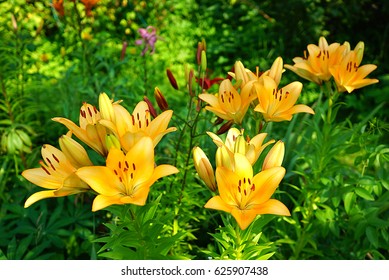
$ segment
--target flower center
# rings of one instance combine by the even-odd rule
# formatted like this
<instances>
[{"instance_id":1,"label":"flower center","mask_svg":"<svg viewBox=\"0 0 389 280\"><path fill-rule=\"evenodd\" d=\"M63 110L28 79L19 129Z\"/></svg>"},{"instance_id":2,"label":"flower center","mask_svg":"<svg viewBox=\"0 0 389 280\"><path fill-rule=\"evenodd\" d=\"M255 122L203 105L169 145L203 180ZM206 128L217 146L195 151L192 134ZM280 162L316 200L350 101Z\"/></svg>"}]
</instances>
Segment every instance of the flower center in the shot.
<instances>
[{"instance_id":1,"label":"flower center","mask_svg":"<svg viewBox=\"0 0 389 280\"><path fill-rule=\"evenodd\" d=\"M41 160L39 163L47 175L60 176L60 177L65 176L65 177L71 173L75 171L75 169L70 163L65 160L66 161L60 161L61 156L56 156L53 152L51 155L47 156L44 158L44 162ZM45 145L43 145L43 149L45 149L48 147Z\"/></svg>"},{"instance_id":2,"label":"flower center","mask_svg":"<svg viewBox=\"0 0 389 280\"><path fill-rule=\"evenodd\" d=\"M251 195L251 193L255 191L255 184L251 182L251 179L247 177L248 178L244 177L243 179L239 179L237 188L238 192L237 199L238 200L237 203L240 209L242 210L247 208L250 195Z\"/></svg>"},{"instance_id":3,"label":"flower center","mask_svg":"<svg viewBox=\"0 0 389 280\"><path fill-rule=\"evenodd\" d=\"M330 56L330 55L328 50L321 50L316 57L316 58L320 59L320 56L324 62L326 58L328 61Z\"/></svg>"},{"instance_id":4,"label":"flower center","mask_svg":"<svg viewBox=\"0 0 389 280\"><path fill-rule=\"evenodd\" d=\"M84 103L80 110L80 117L87 121L86 122L86 123L91 124L97 124L100 119L101 119L100 114L96 108L96 107L91 105L84 102Z\"/></svg>"},{"instance_id":5,"label":"flower center","mask_svg":"<svg viewBox=\"0 0 389 280\"><path fill-rule=\"evenodd\" d=\"M289 92L287 91L283 93L282 88L278 90L275 88L274 87L272 94L275 100L281 101L284 97L285 100L288 96L289 94Z\"/></svg>"},{"instance_id":6,"label":"flower center","mask_svg":"<svg viewBox=\"0 0 389 280\"><path fill-rule=\"evenodd\" d=\"M126 160L122 161L124 162L120 161L118 163L118 168L117 168L113 170L115 174L119 179L120 182L124 184L125 190L123 190L127 195L132 196L135 191L136 191L136 187L134 184L134 179L136 170L136 166L135 163L130 163Z\"/></svg>"},{"instance_id":7,"label":"flower center","mask_svg":"<svg viewBox=\"0 0 389 280\"><path fill-rule=\"evenodd\" d=\"M146 109L144 114L140 114L139 112L135 114L135 113L131 115L132 119L132 125L139 129L137 130L142 130L149 126L150 122L150 111Z\"/></svg>"},{"instance_id":8,"label":"flower center","mask_svg":"<svg viewBox=\"0 0 389 280\"><path fill-rule=\"evenodd\" d=\"M357 72L358 68L357 63L354 61L349 61L346 66L346 71L351 73L352 71Z\"/></svg>"},{"instance_id":9,"label":"flower center","mask_svg":"<svg viewBox=\"0 0 389 280\"><path fill-rule=\"evenodd\" d=\"M234 100L235 96L234 98L234 93L231 91L225 91L223 92L222 92L220 96L222 101L222 103L226 104L227 102L229 106L230 105L232 104L232 100Z\"/></svg>"}]
</instances>

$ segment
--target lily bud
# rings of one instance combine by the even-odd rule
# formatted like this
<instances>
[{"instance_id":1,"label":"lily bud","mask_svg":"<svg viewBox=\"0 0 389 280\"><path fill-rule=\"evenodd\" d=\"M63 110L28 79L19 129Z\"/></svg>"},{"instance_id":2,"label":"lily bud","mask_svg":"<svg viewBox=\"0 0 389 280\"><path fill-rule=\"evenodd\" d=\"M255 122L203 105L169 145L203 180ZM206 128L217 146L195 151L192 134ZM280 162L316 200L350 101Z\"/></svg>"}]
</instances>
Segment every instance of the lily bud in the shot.
<instances>
[{"instance_id":1,"label":"lily bud","mask_svg":"<svg viewBox=\"0 0 389 280\"><path fill-rule=\"evenodd\" d=\"M155 87L154 94L155 98L159 108L163 111L167 110L168 108L168 104L162 93L158 87Z\"/></svg>"},{"instance_id":2,"label":"lily bud","mask_svg":"<svg viewBox=\"0 0 389 280\"><path fill-rule=\"evenodd\" d=\"M144 96L143 99L147 104L148 106L148 110L149 108L150 113L153 117L154 118L158 117L157 116L157 113L153 105L149 99L147 98L149 97Z\"/></svg>"},{"instance_id":3,"label":"lily bud","mask_svg":"<svg viewBox=\"0 0 389 280\"><path fill-rule=\"evenodd\" d=\"M248 144L244 138L243 134L239 134L241 135L238 135L235 141L234 148L234 153L239 153L245 155L249 145Z\"/></svg>"},{"instance_id":4,"label":"lily bud","mask_svg":"<svg viewBox=\"0 0 389 280\"><path fill-rule=\"evenodd\" d=\"M276 142L276 143L270 150L265 158L263 163L262 170L265 170L274 167L281 167L284 156L285 150L285 146L283 141L280 140Z\"/></svg>"},{"instance_id":5,"label":"lily bud","mask_svg":"<svg viewBox=\"0 0 389 280\"><path fill-rule=\"evenodd\" d=\"M101 93L99 97L99 106L100 114L102 119L108 120L112 122L115 122L115 117L114 110L112 105L112 101L111 101L106 93Z\"/></svg>"},{"instance_id":6,"label":"lily bud","mask_svg":"<svg viewBox=\"0 0 389 280\"><path fill-rule=\"evenodd\" d=\"M173 87L174 89L178 90L179 88L176 80L173 74L170 69L166 69L166 73L168 77L170 83Z\"/></svg>"},{"instance_id":7,"label":"lily bud","mask_svg":"<svg viewBox=\"0 0 389 280\"><path fill-rule=\"evenodd\" d=\"M18 27L16 19L14 15L12 13L11 16L12 26L15 32L17 31Z\"/></svg>"},{"instance_id":8,"label":"lily bud","mask_svg":"<svg viewBox=\"0 0 389 280\"><path fill-rule=\"evenodd\" d=\"M59 144L60 148L66 157L72 164L73 166L77 168L85 166L92 166L93 164L90 160L88 155L86 151L83 146L73 139L71 137L71 133L66 134L68 135L62 135L59 139Z\"/></svg>"},{"instance_id":9,"label":"lily bud","mask_svg":"<svg viewBox=\"0 0 389 280\"><path fill-rule=\"evenodd\" d=\"M193 147L193 155L194 165L197 172L200 177L211 191L216 191L216 183L214 173L214 171L211 164L209 160L201 148L197 147Z\"/></svg>"},{"instance_id":10,"label":"lily bud","mask_svg":"<svg viewBox=\"0 0 389 280\"><path fill-rule=\"evenodd\" d=\"M216 163L216 167L225 167L231 170L233 170L234 166L234 160L233 153L231 152L223 145L217 149L215 159Z\"/></svg>"},{"instance_id":11,"label":"lily bud","mask_svg":"<svg viewBox=\"0 0 389 280\"><path fill-rule=\"evenodd\" d=\"M206 51L206 44L204 39L203 38L202 42L198 42L198 44L196 56L198 65L202 64L201 63L202 57L201 58L202 54L202 51Z\"/></svg>"},{"instance_id":12,"label":"lily bud","mask_svg":"<svg viewBox=\"0 0 389 280\"><path fill-rule=\"evenodd\" d=\"M188 83L188 88L190 96L194 97L193 90L193 86L195 81L196 80L192 78L194 77L194 72L192 68L189 72Z\"/></svg>"},{"instance_id":13,"label":"lily bud","mask_svg":"<svg viewBox=\"0 0 389 280\"><path fill-rule=\"evenodd\" d=\"M107 134L105 138L106 142L107 149L108 151L112 148L121 149L120 141L119 140L115 135L111 134Z\"/></svg>"},{"instance_id":14,"label":"lily bud","mask_svg":"<svg viewBox=\"0 0 389 280\"><path fill-rule=\"evenodd\" d=\"M120 55L120 60L123 60L125 57L126 51L128 44L128 42L124 41L122 45L121 56Z\"/></svg>"},{"instance_id":15,"label":"lily bud","mask_svg":"<svg viewBox=\"0 0 389 280\"><path fill-rule=\"evenodd\" d=\"M217 132L218 135L224 134L226 132L232 127L233 123L233 121L229 121L227 122L221 126Z\"/></svg>"},{"instance_id":16,"label":"lily bud","mask_svg":"<svg viewBox=\"0 0 389 280\"><path fill-rule=\"evenodd\" d=\"M206 71L207 67L207 61L206 54L205 50L202 50L201 53L201 67L202 71Z\"/></svg>"}]
</instances>

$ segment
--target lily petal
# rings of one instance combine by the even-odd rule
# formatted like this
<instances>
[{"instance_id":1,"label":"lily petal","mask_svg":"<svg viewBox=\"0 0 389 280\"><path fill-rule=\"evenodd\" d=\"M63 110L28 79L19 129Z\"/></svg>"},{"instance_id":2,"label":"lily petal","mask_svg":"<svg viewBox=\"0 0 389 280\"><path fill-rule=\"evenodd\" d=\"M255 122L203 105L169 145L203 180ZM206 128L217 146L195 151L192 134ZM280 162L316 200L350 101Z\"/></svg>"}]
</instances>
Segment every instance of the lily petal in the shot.
<instances>
[{"instance_id":1,"label":"lily petal","mask_svg":"<svg viewBox=\"0 0 389 280\"><path fill-rule=\"evenodd\" d=\"M254 213L261 214L272 214L277 215L290 216L290 212L288 208L281 202L278 200L274 199L270 199L264 203L257 205L256 205L251 209L256 212Z\"/></svg>"},{"instance_id":2,"label":"lily petal","mask_svg":"<svg viewBox=\"0 0 389 280\"><path fill-rule=\"evenodd\" d=\"M54 190L49 190L47 191L40 191L33 194L25 201L24 208L26 208L33 204L34 203L40 200L47 198L56 197L54 193Z\"/></svg>"}]
</instances>

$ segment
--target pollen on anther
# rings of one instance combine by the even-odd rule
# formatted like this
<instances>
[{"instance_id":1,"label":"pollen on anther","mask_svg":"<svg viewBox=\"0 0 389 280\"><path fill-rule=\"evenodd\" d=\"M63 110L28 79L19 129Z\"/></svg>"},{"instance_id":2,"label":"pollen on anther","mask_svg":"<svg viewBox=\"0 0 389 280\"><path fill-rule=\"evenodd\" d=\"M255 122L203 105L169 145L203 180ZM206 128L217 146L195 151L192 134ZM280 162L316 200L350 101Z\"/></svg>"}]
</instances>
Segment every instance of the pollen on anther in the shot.
<instances>
[{"instance_id":1,"label":"pollen on anther","mask_svg":"<svg viewBox=\"0 0 389 280\"><path fill-rule=\"evenodd\" d=\"M80 110L80 115L84 118L86 118L86 114L84 110Z\"/></svg>"},{"instance_id":2,"label":"pollen on anther","mask_svg":"<svg viewBox=\"0 0 389 280\"><path fill-rule=\"evenodd\" d=\"M59 162L59 160L53 153L52 156L53 157L55 161L57 161L58 164Z\"/></svg>"},{"instance_id":3,"label":"pollen on anther","mask_svg":"<svg viewBox=\"0 0 389 280\"><path fill-rule=\"evenodd\" d=\"M255 191L255 184L252 184L251 189L251 191Z\"/></svg>"},{"instance_id":4,"label":"pollen on anther","mask_svg":"<svg viewBox=\"0 0 389 280\"><path fill-rule=\"evenodd\" d=\"M41 163L41 168L49 175L51 175L49 171L42 165L44 163Z\"/></svg>"}]
</instances>

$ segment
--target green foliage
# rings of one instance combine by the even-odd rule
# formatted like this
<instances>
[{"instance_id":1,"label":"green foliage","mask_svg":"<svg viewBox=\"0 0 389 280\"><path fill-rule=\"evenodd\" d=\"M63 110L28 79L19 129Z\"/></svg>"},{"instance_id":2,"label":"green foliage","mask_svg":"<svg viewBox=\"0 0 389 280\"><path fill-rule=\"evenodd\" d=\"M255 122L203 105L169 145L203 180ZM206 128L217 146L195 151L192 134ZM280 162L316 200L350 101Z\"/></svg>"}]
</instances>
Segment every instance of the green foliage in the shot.
<instances>
[{"instance_id":1,"label":"green foliage","mask_svg":"<svg viewBox=\"0 0 389 280\"><path fill-rule=\"evenodd\" d=\"M109 236L97 239L96 242L100 242L105 243L97 253L102 257L120 260L155 259L159 260L164 259L177 259L177 256L171 255L169 253L179 240L183 238L184 234L183 232L171 235L166 230L166 220L174 218L170 216L158 214L157 211L160 206L160 202L162 194L152 202L143 207L136 207L132 205L125 208L112 206L109 210L114 215L113 219L115 223L110 223L104 224L109 228L110 232Z\"/></svg>"},{"instance_id":2,"label":"green foliage","mask_svg":"<svg viewBox=\"0 0 389 280\"><path fill-rule=\"evenodd\" d=\"M346 0L328 1L299 0L287 1L192 1L116 1L100 0L89 17L81 1L64 1L64 17L47 1L13 0L0 3L0 259L269 259L389 259L389 154L388 137L389 125L387 113L389 83L388 52L388 25L382 24L388 17L388 2ZM209 78L224 77L236 60L242 60L247 68L263 70L269 68L275 57L282 56L285 63L291 63L293 58L302 55L308 44L317 44L319 36L326 36L328 43L349 41L352 46L361 41L366 42L363 62L376 64L379 68L370 75L380 80L379 84L341 95L329 106L328 89L305 81L299 103L312 104L316 116L296 115L291 122L269 124L265 130L271 139L282 139L286 145L284 165L288 172L275 195L291 210L291 217L276 218L266 215L259 217L244 231L237 230L233 218L223 213L204 209L204 205L212 194L194 171L191 151L195 145L202 146L213 163L216 147L204 132L220 129L214 125L215 115L198 109L196 95L204 90L195 80L205 76ZM41 145L48 143L58 147L58 137L67 130L50 119L61 115L77 123L82 102L96 103L99 93L106 92L115 100L123 100L130 111L146 95L157 108L153 94L155 86L160 88L174 114L170 125L178 128L156 148L156 161L174 165L181 171L176 176L159 181L152 187L146 206L113 206L105 211L91 212L91 197L86 194L43 200L25 209L24 200L37 190L20 175L23 170L39 166ZM155 54L141 57L142 47L134 43L139 37L138 28L156 26L158 37ZM196 63L196 46L203 38L207 44L207 69L202 69ZM257 132L257 113L250 113L244 135L254 136ZM179 90L174 90L165 74L168 67L177 79ZM187 71L195 68L192 95L188 92ZM296 80L296 76L287 70L283 76L288 81ZM208 92L216 92L216 84Z\"/></svg>"},{"instance_id":3,"label":"green foliage","mask_svg":"<svg viewBox=\"0 0 389 280\"><path fill-rule=\"evenodd\" d=\"M273 256L275 250L273 242L268 242L262 235L261 229L274 218L272 216L262 217L259 218L248 227L245 231L241 231L235 223L235 226L231 224L232 220L230 216L228 217L222 216L222 221L225 226L217 229L219 232L210 235L216 240L217 252L210 243L209 250L204 251L211 259L226 260L234 260L238 259L249 260L267 260Z\"/></svg>"}]
</instances>

